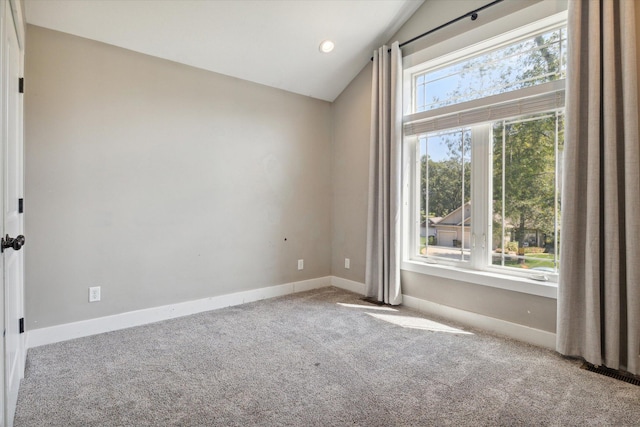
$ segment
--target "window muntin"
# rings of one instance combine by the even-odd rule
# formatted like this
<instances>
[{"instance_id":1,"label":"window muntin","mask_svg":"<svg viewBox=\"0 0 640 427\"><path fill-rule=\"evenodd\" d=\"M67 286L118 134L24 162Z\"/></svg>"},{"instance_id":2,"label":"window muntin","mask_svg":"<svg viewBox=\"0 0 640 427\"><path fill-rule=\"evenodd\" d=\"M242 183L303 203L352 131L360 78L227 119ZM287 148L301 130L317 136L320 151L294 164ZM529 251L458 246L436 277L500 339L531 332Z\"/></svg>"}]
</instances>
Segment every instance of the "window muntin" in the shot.
<instances>
[{"instance_id":1,"label":"window muntin","mask_svg":"<svg viewBox=\"0 0 640 427\"><path fill-rule=\"evenodd\" d=\"M413 113L422 112L520 89L564 78L566 71L566 28L562 27L518 41L507 46L419 73L414 76L414 98Z\"/></svg>"},{"instance_id":2,"label":"window muntin","mask_svg":"<svg viewBox=\"0 0 640 427\"><path fill-rule=\"evenodd\" d=\"M433 68L428 63L411 68L405 75L405 84L411 84L411 108L405 112L404 127L407 144L414 149L413 194L412 211L407 218L414 226L409 227L408 259L481 270L499 272L541 280L557 281L559 244L560 172L563 141L564 79L566 45L566 28L558 26L551 30L535 31L513 43L501 43L495 50L477 55L470 61L468 57L435 58ZM540 145L530 147L530 153L553 151L553 155L544 157L544 165L528 171L530 187L541 186L540 197L530 203L539 202L535 219L525 219L525 227L514 231L513 223L520 218L512 214L518 203L526 204L519 192L504 185L502 177L508 184L519 170L501 158L505 148L514 151L519 138L543 125L548 132L540 137ZM463 210L455 224L457 242L452 247L442 248L444 242L450 245L451 235L438 239L437 224L443 217L454 213L442 210L436 194L441 183L438 170L446 161L457 167L454 180L448 180L457 191L453 210ZM456 84L444 84L439 90L454 96L427 104L427 77L444 79L446 68L451 76L457 68L468 73L464 79L458 71ZM489 80L476 88L468 77L474 68L477 72L474 80L483 75ZM477 65L478 58L493 58L486 71ZM497 59L506 52L511 55L505 62ZM496 84L496 76L506 77L502 85ZM506 145L495 146L497 137L502 143L504 133ZM498 72L500 64L508 66L505 72ZM533 249L534 243L544 251L538 255L539 249ZM538 47L520 51L521 46ZM520 245L513 252L515 239ZM493 158L499 154L500 161Z\"/></svg>"}]
</instances>

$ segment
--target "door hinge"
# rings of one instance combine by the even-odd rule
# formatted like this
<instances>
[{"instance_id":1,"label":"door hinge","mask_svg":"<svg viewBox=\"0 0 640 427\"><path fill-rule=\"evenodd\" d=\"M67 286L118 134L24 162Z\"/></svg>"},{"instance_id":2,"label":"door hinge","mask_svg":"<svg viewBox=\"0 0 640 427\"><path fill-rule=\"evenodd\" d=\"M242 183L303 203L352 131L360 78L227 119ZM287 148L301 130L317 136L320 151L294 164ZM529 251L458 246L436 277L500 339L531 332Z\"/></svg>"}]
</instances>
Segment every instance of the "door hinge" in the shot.
<instances>
[{"instance_id":1,"label":"door hinge","mask_svg":"<svg viewBox=\"0 0 640 427\"><path fill-rule=\"evenodd\" d=\"M24 93L24 78L22 77L20 78L19 79L19 93Z\"/></svg>"},{"instance_id":2,"label":"door hinge","mask_svg":"<svg viewBox=\"0 0 640 427\"><path fill-rule=\"evenodd\" d=\"M19 198L18 203L18 213L24 213L24 200L23 198Z\"/></svg>"},{"instance_id":3,"label":"door hinge","mask_svg":"<svg viewBox=\"0 0 640 427\"><path fill-rule=\"evenodd\" d=\"M20 318L19 321L19 332L20 334L24 333L25 329L24 328L24 318Z\"/></svg>"}]
</instances>

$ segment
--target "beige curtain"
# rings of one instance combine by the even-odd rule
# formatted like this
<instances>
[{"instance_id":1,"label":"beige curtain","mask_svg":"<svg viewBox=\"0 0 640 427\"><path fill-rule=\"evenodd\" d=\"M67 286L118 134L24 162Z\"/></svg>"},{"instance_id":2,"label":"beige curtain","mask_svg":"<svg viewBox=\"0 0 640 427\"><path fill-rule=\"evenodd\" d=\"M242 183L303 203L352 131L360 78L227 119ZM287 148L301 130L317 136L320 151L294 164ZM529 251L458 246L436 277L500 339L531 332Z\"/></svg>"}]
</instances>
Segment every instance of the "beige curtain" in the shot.
<instances>
[{"instance_id":1,"label":"beige curtain","mask_svg":"<svg viewBox=\"0 0 640 427\"><path fill-rule=\"evenodd\" d=\"M581 357L593 364L640 374L640 195L637 85L636 38L634 0L569 0L569 15L568 76L561 234L561 261L558 303L557 350L562 354Z\"/></svg>"},{"instance_id":2,"label":"beige curtain","mask_svg":"<svg viewBox=\"0 0 640 427\"><path fill-rule=\"evenodd\" d=\"M402 78L401 53L397 42L391 46L391 53L386 45L374 52L373 63L371 132L367 240L365 281L366 287L366 296L388 304L396 305L402 302L400 283L400 249L401 187L401 131L402 113L401 108Z\"/></svg>"}]
</instances>

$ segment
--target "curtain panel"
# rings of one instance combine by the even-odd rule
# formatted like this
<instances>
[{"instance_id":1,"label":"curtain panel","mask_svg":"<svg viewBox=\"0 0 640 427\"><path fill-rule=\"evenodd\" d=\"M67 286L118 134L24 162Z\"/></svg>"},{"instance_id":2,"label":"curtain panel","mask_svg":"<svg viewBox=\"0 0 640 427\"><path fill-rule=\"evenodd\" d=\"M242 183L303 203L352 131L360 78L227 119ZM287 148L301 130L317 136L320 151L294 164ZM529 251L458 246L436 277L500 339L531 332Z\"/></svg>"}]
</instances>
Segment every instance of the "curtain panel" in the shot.
<instances>
[{"instance_id":1,"label":"curtain panel","mask_svg":"<svg viewBox=\"0 0 640 427\"><path fill-rule=\"evenodd\" d=\"M367 238L365 281L367 297L392 305L399 305L402 301L400 282L401 160L401 146L402 112L401 107L402 85L402 60L399 45L396 41L390 48L383 46L374 52L372 82L372 97L369 178Z\"/></svg>"},{"instance_id":2,"label":"curtain panel","mask_svg":"<svg viewBox=\"0 0 640 427\"><path fill-rule=\"evenodd\" d=\"M586 1L569 1L566 122L562 202L560 275L558 299L557 348L561 354L581 357L593 364L640 374L640 157L639 153L635 9L634 0L590 0Z\"/></svg>"}]
</instances>

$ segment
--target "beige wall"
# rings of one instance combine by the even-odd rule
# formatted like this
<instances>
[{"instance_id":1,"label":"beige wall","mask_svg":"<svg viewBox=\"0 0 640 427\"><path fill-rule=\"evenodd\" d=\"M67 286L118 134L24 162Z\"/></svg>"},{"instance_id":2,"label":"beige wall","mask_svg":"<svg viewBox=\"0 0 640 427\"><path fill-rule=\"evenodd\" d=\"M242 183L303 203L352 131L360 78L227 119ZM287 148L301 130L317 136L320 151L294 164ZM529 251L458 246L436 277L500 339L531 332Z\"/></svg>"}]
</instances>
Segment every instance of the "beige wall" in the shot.
<instances>
[{"instance_id":1,"label":"beige wall","mask_svg":"<svg viewBox=\"0 0 640 427\"><path fill-rule=\"evenodd\" d=\"M369 63L334 102L332 106L333 128L332 172L333 188L332 273L337 276L359 282L364 282L367 222L369 145L371 105L371 76L372 68ZM350 269L345 269L345 258L350 258Z\"/></svg>"},{"instance_id":2,"label":"beige wall","mask_svg":"<svg viewBox=\"0 0 640 427\"><path fill-rule=\"evenodd\" d=\"M366 243L371 68L365 57L362 71L332 105L63 34L29 26L26 63L26 225L28 233L26 292L27 326L31 329L121 312L332 274L363 283ZM408 295L549 331L555 331L555 300L408 272L402 272L404 291ZM428 0L391 40L403 41L482 4L482 0L449 1ZM102 285L103 302L87 304L87 287ZM296 259L305 258L305 270L298 272L295 267ZM453 29L439 32L437 38L451 37ZM351 269L344 269L344 257L351 258ZM640 29L638 25L638 57L640 61ZM422 47L418 42L405 52ZM635 14L640 23L640 7Z\"/></svg>"},{"instance_id":3,"label":"beige wall","mask_svg":"<svg viewBox=\"0 0 640 427\"><path fill-rule=\"evenodd\" d=\"M635 15L636 32L637 36L636 41L637 59L636 57L637 65L637 69L640 74L640 4L636 3L635 6ZM638 98L640 101L640 76L639 74L638 93ZM640 130L640 110L639 115L638 125Z\"/></svg>"},{"instance_id":4,"label":"beige wall","mask_svg":"<svg viewBox=\"0 0 640 427\"><path fill-rule=\"evenodd\" d=\"M473 312L514 323L550 332L555 332L556 307L555 300L544 297L519 293L496 288L438 277L431 277L418 273L406 271L401 271L401 277L404 294L446 306Z\"/></svg>"},{"instance_id":5,"label":"beige wall","mask_svg":"<svg viewBox=\"0 0 640 427\"><path fill-rule=\"evenodd\" d=\"M26 133L26 226L28 240L26 262L26 317L29 330L134 310L325 276L331 274L331 112L329 103L254 84L31 25L27 30L25 115ZM88 304L88 286L102 286L102 302ZM299 257L305 260L304 271L296 270Z\"/></svg>"}]
</instances>

